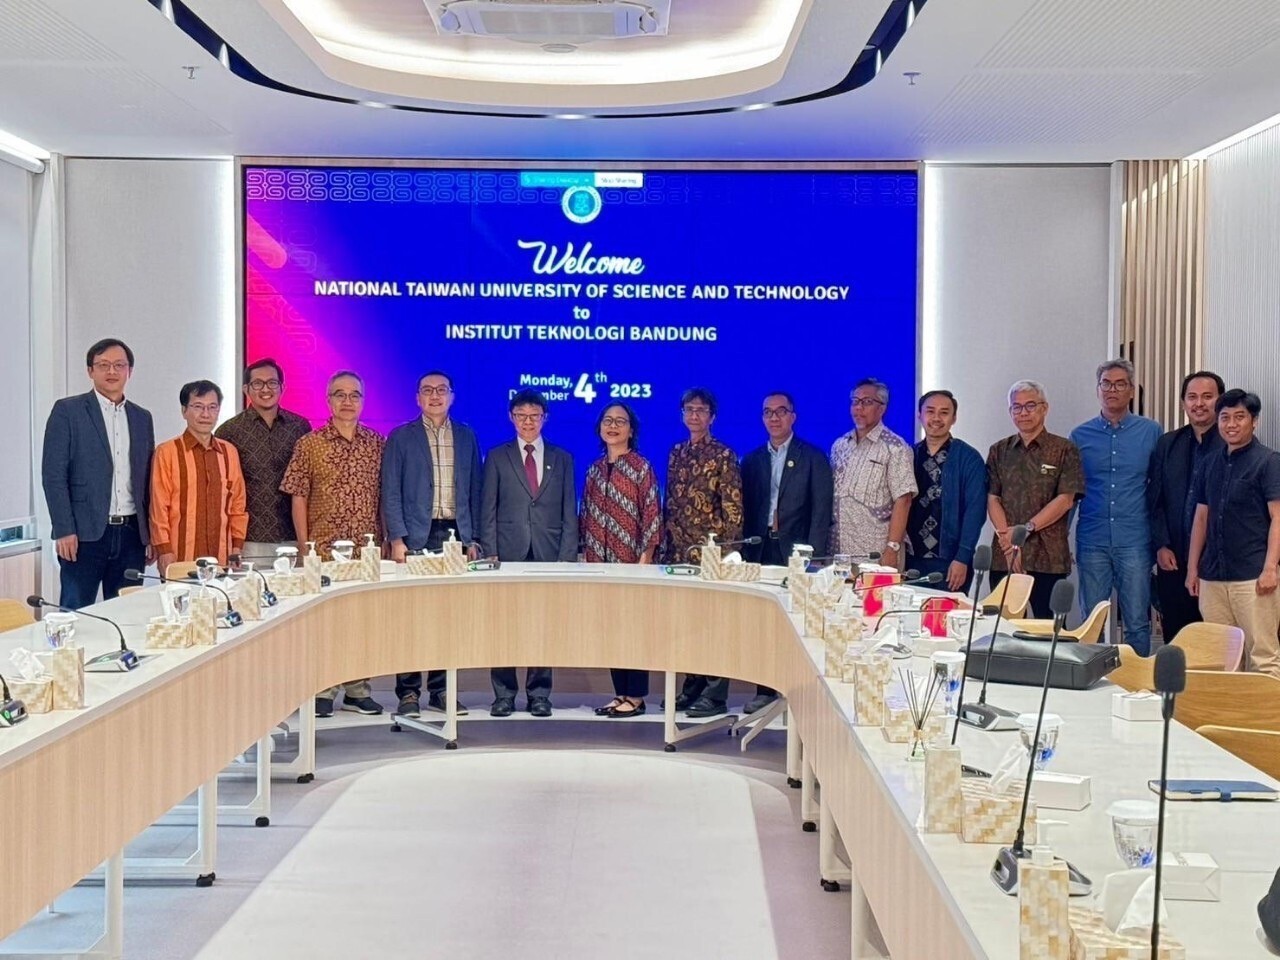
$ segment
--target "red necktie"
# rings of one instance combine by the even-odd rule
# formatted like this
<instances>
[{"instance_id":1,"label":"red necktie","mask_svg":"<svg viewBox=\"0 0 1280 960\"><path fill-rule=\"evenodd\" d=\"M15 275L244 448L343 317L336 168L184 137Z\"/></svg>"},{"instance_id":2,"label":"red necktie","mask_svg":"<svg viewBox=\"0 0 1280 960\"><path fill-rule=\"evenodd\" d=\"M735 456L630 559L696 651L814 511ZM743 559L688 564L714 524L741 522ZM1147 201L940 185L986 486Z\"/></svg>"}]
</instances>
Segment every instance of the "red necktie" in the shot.
<instances>
[{"instance_id":1,"label":"red necktie","mask_svg":"<svg viewBox=\"0 0 1280 960\"><path fill-rule=\"evenodd\" d=\"M535 448L533 444L526 444L524 447L526 454L524 461L524 468L531 496L536 496L539 488L537 465L533 456Z\"/></svg>"}]
</instances>

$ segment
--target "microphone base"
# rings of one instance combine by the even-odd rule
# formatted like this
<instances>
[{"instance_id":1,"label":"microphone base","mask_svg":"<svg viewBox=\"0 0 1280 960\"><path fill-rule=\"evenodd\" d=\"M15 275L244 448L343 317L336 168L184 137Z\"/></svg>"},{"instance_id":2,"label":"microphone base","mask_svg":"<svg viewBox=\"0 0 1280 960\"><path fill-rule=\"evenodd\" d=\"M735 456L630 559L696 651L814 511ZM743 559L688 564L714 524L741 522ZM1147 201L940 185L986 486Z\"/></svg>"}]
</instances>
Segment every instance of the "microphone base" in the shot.
<instances>
[{"instance_id":1,"label":"microphone base","mask_svg":"<svg viewBox=\"0 0 1280 960\"><path fill-rule=\"evenodd\" d=\"M84 668L86 672L117 673L123 673L135 669L140 662L137 654L131 650L116 650L95 657L87 661Z\"/></svg>"},{"instance_id":2,"label":"microphone base","mask_svg":"<svg viewBox=\"0 0 1280 960\"><path fill-rule=\"evenodd\" d=\"M0 728L12 726L27 719L29 715L22 701L15 699L0 700Z\"/></svg>"},{"instance_id":3,"label":"microphone base","mask_svg":"<svg viewBox=\"0 0 1280 960\"><path fill-rule=\"evenodd\" d=\"M274 607L279 603L278 598L271 590L264 590L262 594L262 602L265 607Z\"/></svg>"},{"instance_id":4,"label":"microphone base","mask_svg":"<svg viewBox=\"0 0 1280 960\"><path fill-rule=\"evenodd\" d=\"M242 616L238 611L232 610L227 613L220 615L217 619L217 626L223 628L233 628L243 625L244 621Z\"/></svg>"},{"instance_id":5,"label":"microphone base","mask_svg":"<svg viewBox=\"0 0 1280 960\"><path fill-rule=\"evenodd\" d=\"M689 564L668 564L663 569L666 574L676 576L699 576L701 572L700 566Z\"/></svg>"},{"instance_id":6,"label":"microphone base","mask_svg":"<svg viewBox=\"0 0 1280 960\"><path fill-rule=\"evenodd\" d=\"M1011 896L1017 896L1019 888L1019 872L1021 862L1030 859L1030 849L1025 847L1020 854L1015 852L1012 847L1001 847L990 874L991 879L1004 894ZM1093 882L1068 861L1063 860L1069 870L1069 896L1079 897L1091 895L1093 888Z\"/></svg>"},{"instance_id":7,"label":"microphone base","mask_svg":"<svg viewBox=\"0 0 1280 960\"><path fill-rule=\"evenodd\" d=\"M958 716L961 723L983 730L992 732L1015 731L1019 729L1016 719L1019 714L1017 712L982 703L967 703L961 705Z\"/></svg>"}]
</instances>

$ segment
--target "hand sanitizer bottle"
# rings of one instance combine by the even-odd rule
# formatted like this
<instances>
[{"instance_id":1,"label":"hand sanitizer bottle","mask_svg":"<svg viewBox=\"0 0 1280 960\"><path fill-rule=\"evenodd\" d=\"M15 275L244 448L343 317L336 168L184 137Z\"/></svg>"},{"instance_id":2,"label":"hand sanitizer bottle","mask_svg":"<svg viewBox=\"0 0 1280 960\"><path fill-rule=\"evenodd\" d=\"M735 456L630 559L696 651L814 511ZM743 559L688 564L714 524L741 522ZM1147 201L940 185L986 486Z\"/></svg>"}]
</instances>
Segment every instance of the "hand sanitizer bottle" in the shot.
<instances>
[{"instance_id":1,"label":"hand sanitizer bottle","mask_svg":"<svg viewBox=\"0 0 1280 960\"><path fill-rule=\"evenodd\" d=\"M1021 861L1019 868L1019 960L1070 960L1070 928L1068 914L1069 892L1069 872L1066 863L1055 858L1048 842L1048 823L1037 823L1038 843L1032 846L1030 859Z\"/></svg>"}]
</instances>

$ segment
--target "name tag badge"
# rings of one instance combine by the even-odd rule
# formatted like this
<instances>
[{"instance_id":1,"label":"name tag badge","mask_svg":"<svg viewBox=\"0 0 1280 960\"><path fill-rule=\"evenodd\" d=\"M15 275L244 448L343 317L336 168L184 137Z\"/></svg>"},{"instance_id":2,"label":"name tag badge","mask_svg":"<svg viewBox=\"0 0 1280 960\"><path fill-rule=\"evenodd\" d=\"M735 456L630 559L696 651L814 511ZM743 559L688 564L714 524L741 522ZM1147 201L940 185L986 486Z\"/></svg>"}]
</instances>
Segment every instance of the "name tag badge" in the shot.
<instances>
[{"instance_id":1,"label":"name tag badge","mask_svg":"<svg viewBox=\"0 0 1280 960\"><path fill-rule=\"evenodd\" d=\"M1045 463L1040 464L1040 474L1046 476L1056 474L1058 470L1056 465Z\"/></svg>"}]
</instances>

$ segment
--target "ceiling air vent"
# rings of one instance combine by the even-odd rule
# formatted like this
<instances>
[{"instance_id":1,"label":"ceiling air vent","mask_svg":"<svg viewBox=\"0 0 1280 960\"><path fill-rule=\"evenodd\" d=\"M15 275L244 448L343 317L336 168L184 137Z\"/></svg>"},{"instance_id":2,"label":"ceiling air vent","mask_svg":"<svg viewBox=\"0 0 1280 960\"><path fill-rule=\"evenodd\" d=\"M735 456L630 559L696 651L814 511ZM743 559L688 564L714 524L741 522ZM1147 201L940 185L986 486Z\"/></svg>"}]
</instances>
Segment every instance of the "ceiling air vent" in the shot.
<instances>
[{"instance_id":1,"label":"ceiling air vent","mask_svg":"<svg viewBox=\"0 0 1280 960\"><path fill-rule=\"evenodd\" d=\"M597 40L666 35L669 0L500 0L427 0L427 6L442 35L494 37L537 44L560 43L581 44Z\"/></svg>"}]
</instances>

